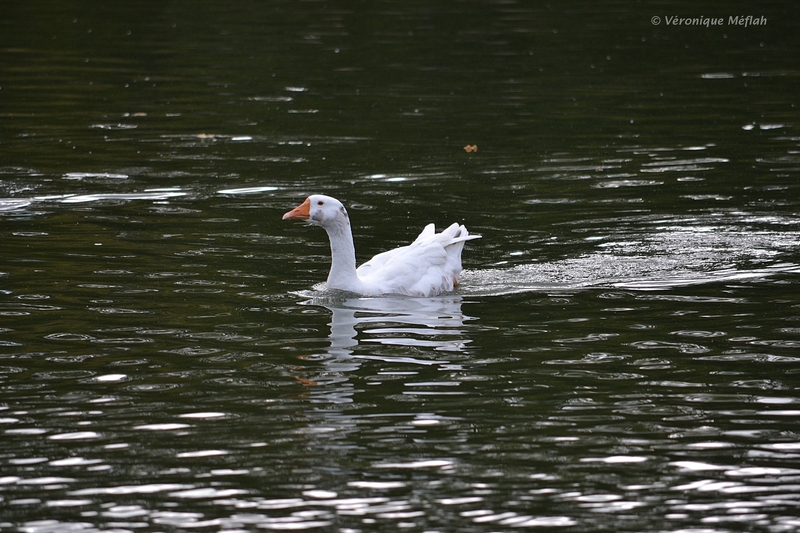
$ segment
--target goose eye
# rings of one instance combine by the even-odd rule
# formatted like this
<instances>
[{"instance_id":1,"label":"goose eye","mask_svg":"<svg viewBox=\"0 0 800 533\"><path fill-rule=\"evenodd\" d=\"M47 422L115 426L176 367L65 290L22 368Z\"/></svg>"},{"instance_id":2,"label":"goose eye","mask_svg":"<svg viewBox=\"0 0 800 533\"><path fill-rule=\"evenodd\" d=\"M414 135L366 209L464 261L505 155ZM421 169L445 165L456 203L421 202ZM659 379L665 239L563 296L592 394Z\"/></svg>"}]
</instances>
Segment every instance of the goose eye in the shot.
<instances>
[{"instance_id":1,"label":"goose eye","mask_svg":"<svg viewBox=\"0 0 800 533\"><path fill-rule=\"evenodd\" d=\"M317 205L321 206L324 205L324 201L320 200L321 201L318 201Z\"/></svg>"}]
</instances>

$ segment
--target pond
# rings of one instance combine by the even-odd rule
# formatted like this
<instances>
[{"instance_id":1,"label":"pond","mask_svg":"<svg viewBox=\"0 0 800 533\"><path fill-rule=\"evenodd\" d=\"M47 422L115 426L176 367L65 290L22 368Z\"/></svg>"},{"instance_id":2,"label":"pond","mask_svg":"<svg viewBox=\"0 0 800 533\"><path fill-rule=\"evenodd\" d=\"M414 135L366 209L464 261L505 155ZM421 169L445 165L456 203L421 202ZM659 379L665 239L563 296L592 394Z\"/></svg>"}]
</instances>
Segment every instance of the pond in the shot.
<instances>
[{"instance_id":1,"label":"pond","mask_svg":"<svg viewBox=\"0 0 800 533\"><path fill-rule=\"evenodd\" d=\"M688 1L661 8L610 2L536 6L523 2L245 2L232 3L16 3L1 7L0 139L0 529L20 531L252 531L256 530L482 532L529 529L573 531L793 531L800 527L800 231L797 7L732 6L704 16L723 17L724 25L674 24L672 17L700 16ZM466 242L460 286L454 292L426 298L366 297L324 289L331 253L324 231L280 218L312 192L335 196L349 208L359 262L413 240L426 224L462 223L481 239ZM739 16L765 17L766 24L738 24Z\"/></svg>"}]
</instances>

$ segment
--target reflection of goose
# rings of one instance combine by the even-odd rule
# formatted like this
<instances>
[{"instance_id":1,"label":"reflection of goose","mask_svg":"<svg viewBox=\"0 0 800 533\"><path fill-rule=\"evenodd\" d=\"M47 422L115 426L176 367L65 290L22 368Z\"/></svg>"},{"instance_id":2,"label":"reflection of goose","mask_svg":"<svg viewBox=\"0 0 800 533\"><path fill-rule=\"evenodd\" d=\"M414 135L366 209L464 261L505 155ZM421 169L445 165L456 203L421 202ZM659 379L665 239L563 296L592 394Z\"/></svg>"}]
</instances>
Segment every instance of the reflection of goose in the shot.
<instances>
[{"instance_id":1,"label":"reflection of goose","mask_svg":"<svg viewBox=\"0 0 800 533\"><path fill-rule=\"evenodd\" d=\"M463 350L470 340L464 338L463 329L465 317L461 309L462 298L457 296L419 298L396 297L362 298L340 297L336 294L327 293L321 297L314 297L303 304L327 307L332 313L329 354L340 363L350 360L353 351L359 344L357 326L376 325L362 330L366 337L363 342L394 346L405 346L417 348L431 348L437 351L458 352ZM358 359L377 359L420 364L441 364L442 361L369 355L357 355Z\"/></svg>"},{"instance_id":2,"label":"reflection of goose","mask_svg":"<svg viewBox=\"0 0 800 533\"><path fill-rule=\"evenodd\" d=\"M358 370L364 360L378 361L395 365L436 365L453 368L452 362L438 357L413 357L409 355L398 355L394 348L385 351L372 347L366 355L360 347L359 335L365 335L361 342L413 348L413 353L420 353L430 349L452 353L464 351L470 341L464 331L464 321L471 318L463 315L461 308L462 298L456 295L444 297L416 298L400 297L354 298L337 291L329 291L312 297L301 304L325 307L333 313L330 328L330 346L325 355L320 354L312 358L322 363L322 369L315 375L295 379L314 390L310 394L310 402L335 404L350 403L356 390L350 379L350 373ZM327 422L339 426L343 419L327 408L322 413Z\"/></svg>"},{"instance_id":3,"label":"reflection of goose","mask_svg":"<svg viewBox=\"0 0 800 533\"><path fill-rule=\"evenodd\" d=\"M305 220L326 230L331 244L332 261L327 283L328 289L339 289L364 295L398 294L416 296L430 296L452 290L458 281L458 277L462 269L461 254L465 241L479 237L468 233L464 226L455 223L436 235L433 224L428 224L416 240L409 245L379 254L356 269L355 252L349 218L345 207L335 198L322 195L311 195L299 206L283 215L283 219Z\"/></svg>"}]
</instances>

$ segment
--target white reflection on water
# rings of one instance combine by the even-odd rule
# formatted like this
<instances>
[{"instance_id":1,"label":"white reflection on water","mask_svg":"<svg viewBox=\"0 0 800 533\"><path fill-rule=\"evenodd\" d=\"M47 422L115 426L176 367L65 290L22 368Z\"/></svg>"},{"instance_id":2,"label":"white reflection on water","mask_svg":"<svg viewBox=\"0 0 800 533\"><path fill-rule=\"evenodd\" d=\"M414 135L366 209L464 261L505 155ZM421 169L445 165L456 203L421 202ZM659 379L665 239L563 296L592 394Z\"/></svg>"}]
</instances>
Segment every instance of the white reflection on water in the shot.
<instances>
[{"instance_id":1,"label":"white reflection on water","mask_svg":"<svg viewBox=\"0 0 800 533\"><path fill-rule=\"evenodd\" d=\"M301 304L325 307L331 312L329 346L324 354L307 356L306 360L320 360L323 366L312 376L302 381L312 385L309 398L312 403L339 404L352 402L355 389L348 376L368 360L408 366L450 365L450 361L439 357L428 359L409 356L407 350L396 356L394 350L380 350L377 345L391 347L402 346L414 349L422 348L450 353L463 351L470 342L464 330L464 321L470 319L461 312L462 298L457 295L427 298L397 297L359 297L337 291L310 291L299 294L310 297ZM322 423L303 430L309 433L322 433L335 430L343 423L336 411L322 410Z\"/></svg>"},{"instance_id":2,"label":"white reflection on water","mask_svg":"<svg viewBox=\"0 0 800 533\"><path fill-rule=\"evenodd\" d=\"M141 200L165 200L176 197L184 196L188 193L179 191L172 189L159 189L155 190L149 190L144 192L132 193L110 193L92 194L69 196L63 199L61 203L79 203L94 202L112 200L122 201Z\"/></svg>"},{"instance_id":3,"label":"white reflection on water","mask_svg":"<svg viewBox=\"0 0 800 533\"><path fill-rule=\"evenodd\" d=\"M332 312L329 355L340 362L350 359L377 359L389 362L402 362L427 365L442 364L441 360L432 361L405 357L382 356L364 354L352 355L354 348L359 345L358 328L365 336L361 342L411 347L424 347L439 351L458 352L463 351L470 340L465 338L463 329L464 321L471 318L464 315L461 308L462 298L459 294L427 298L399 297L358 297L332 291L313 296L302 304L326 307ZM361 328L375 325L380 327ZM306 296L310 293L300 293Z\"/></svg>"},{"instance_id":4,"label":"white reflection on water","mask_svg":"<svg viewBox=\"0 0 800 533\"><path fill-rule=\"evenodd\" d=\"M23 208L29 206L33 201L29 199L7 198L0 198L0 212L5 211L10 211Z\"/></svg>"},{"instance_id":5,"label":"white reflection on water","mask_svg":"<svg viewBox=\"0 0 800 533\"><path fill-rule=\"evenodd\" d=\"M33 205L51 202L57 202L63 204L74 204L109 201L124 202L139 200L161 201L186 196L190 193L174 188L156 188L146 190L141 192L115 193L71 194L64 194L32 197L28 198L0 198L0 212L18 210ZM100 174L73 173L77 176L100 176ZM108 177L120 177L124 175L102 174ZM68 174L66 179L83 179L72 177Z\"/></svg>"}]
</instances>

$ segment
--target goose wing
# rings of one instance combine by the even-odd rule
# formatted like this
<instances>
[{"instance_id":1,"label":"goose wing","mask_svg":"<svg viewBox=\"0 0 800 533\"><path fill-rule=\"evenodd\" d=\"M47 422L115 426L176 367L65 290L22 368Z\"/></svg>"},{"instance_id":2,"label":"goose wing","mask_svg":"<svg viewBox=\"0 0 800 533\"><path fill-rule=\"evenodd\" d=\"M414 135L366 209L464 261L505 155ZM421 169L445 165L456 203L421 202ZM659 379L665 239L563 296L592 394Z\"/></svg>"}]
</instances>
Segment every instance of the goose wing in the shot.
<instances>
[{"instance_id":1,"label":"goose wing","mask_svg":"<svg viewBox=\"0 0 800 533\"><path fill-rule=\"evenodd\" d=\"M465 227L457 224L452 225L439 234L435 233L434 225L430 223L410 245L379 254L357 269L357 273L360 279L369 286L376 287L380 292L418 296L428 296L452 290L457 281L461 268L460 256L464 241L480 237L469 235Z\"/></svg>"}]
</instances>

